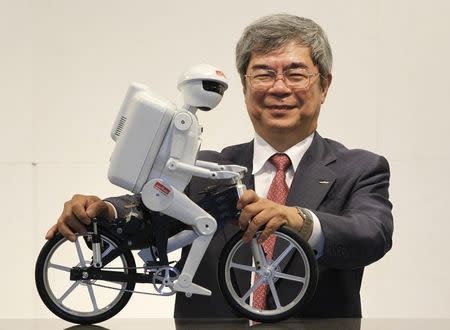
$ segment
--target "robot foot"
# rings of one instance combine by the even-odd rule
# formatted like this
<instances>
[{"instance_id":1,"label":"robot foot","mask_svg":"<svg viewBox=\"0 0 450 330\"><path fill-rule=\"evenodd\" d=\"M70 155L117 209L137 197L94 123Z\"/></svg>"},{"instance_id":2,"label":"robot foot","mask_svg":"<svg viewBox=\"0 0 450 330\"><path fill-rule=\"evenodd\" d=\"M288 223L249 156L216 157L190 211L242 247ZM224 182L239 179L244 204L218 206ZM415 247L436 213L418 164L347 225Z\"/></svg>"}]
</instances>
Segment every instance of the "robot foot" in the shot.
<instances>
[{"instance_id":1,"label":"robot foot","mask_svg":"<svg viewBox=\"0 0 450 330\"><path fill-rule=\"evenodd\" d=\"M191 298L192 294L195 294L209 296L212 294L211 291L205 288L193 283L187 278L183 276L183 273L174 284L174 290L178 292L185 292L186 296Z\"/></svg>"}]
</instances>

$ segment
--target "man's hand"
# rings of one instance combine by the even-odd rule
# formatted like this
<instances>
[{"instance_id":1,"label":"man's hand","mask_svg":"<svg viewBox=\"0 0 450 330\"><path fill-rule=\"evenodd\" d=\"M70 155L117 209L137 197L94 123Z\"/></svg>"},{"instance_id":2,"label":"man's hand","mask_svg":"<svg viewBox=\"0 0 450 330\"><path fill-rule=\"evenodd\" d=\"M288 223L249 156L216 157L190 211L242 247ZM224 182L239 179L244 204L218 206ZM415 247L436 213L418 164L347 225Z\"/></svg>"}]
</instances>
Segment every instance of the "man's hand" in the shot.
<instances>
[{"instance_id":1,"label":"man's hand","mask_svg":"<svg viewBox=\"0 0 450 330\"><path fill-rule=\"evenodd\" d=\"M286 225L296 230L300 230L303 225L303 219L298 213L295 207L291 207L279 204L265 198L261 198L252 190L246 190L237 203L237 208L241 210L241 213L239 219L239 226L242 230L246 230L242 240L245 242L249 242L253 237L256 232L261 226L265 225L265 228L258 239L259 244L263 242L282 225Z\"/></svg>"},{"instance_id":2,"label":"man's hand","mask_svg":"<svg viewBox=\"0 0 450 330\"><path fill-rule=\"evenodd\" d=\"M45 237L47 240L52 239L57 232L59 232L71 241L75 241L76 239L75 233L85 234L87 230L85 226L90 224L92 219L96 217L102 217L107 219L110 221L114 220L114 216L115 214L112 206L106 203L96 196L90 196L77 194L72 197L72 199L64 203L64 208L56 224L49 229Z\"/></svg>"}]
</instances>

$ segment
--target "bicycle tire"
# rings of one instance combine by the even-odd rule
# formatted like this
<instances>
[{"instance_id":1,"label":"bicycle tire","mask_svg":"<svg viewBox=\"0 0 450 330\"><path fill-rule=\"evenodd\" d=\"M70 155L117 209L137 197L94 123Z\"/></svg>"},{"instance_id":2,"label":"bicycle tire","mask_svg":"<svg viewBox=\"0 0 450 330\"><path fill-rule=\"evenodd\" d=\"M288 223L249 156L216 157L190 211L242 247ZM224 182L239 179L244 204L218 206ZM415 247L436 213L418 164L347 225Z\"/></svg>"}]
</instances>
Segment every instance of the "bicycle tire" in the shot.
<instances>
[{"instance_id":1,"label":"bicycle tire","mask_svg":"<svg viewBox=\"0 0 450 330\"><path fill-rule=\"evenodd\" d=\"M60 258L65 258L72 244L75 245L76 252L81 249L81 245L84 240L78 240L82 235L77 235L78 245L71 242L58 233L55 237L47 242L41 250L36 262L35 273L35 281L38 292L42 300L49 310L59 317L65 320L73 323L85 325L102 322L112 317L121 311L131 298L132 292L135 286L135 282L131 280L125 283L115 283L111 285L122 286L116 290L109 290L118 292L117 297L113 299L110 303L101 308L98 299L104 299L104 294L99 297L95 296L93 285L97 281L70 281L70 269L76 264L62 265L56 264L51 261L53 257ZM103 245L111 249L116 247L120 244L120 240L111 233L99 226L99 232L101 239ZM82 292L75 291L81 286L86 286L93 307L93 311L87 311L82 307L78 307L80 297L84 297ZM127 250L112 261L123 265L123 267L135 267L135 262L131 251ZM67 282L71 284L68 290L64 291L63 295L57 298L60 282ZM76 308L69 306L66 302L71 294L76 292L77 297L69 301L75 304ZM136 273L136 269L129 269L124 271L131 274ZM58 279L52 283L49 277ZM91 250L88 245L82 247ZM53 274L53 270L62 272ZM79 257L81 263L83 258ZM102 251L103 254L108 251ZM58 255L63 253L62 257ZM106 282L109 284L113 282Z\"/></svg>"},{"instance_id":2,"label":"bicycle tire","mask_svg":"<svg viewBox=\"0 0 450 330\"><path fill-rule=\"evenodd\" d=\"M232 308L246 318L259 322L278 322L293 316L300 316L301 311L314 294L318 279L318 267L312 248L295 231L283 226L274 233L277 237L277 244L287 246L285 252L290 249L286 256L276 265L277 258L283 255L282 251L271 260L265 260L274 267L272 281L272 288L268 287L273 304L263 311L253 307L251 302L250 293L257 287L257 282L250 284L250 277L259 270L252 266L250 244L242 242L243 231L238 232L226 244L219 259L218 268L218 280L221 291ZM277 290L282 286L292 288L289 297L279 296ZM287 264L295 262L294 274L286 274L281 272L294 267L286 267L282 270L279 265ZM240 291L241 281L245 274L248 283ZM275 306L276 302L275 296L279 297L278 306ZM255 237L260 236L261 230L256 233ZM244 258L247 264L240 264ZM281 277L287 275L292 277L286 278Z\"/></svg>"}]
</instances>

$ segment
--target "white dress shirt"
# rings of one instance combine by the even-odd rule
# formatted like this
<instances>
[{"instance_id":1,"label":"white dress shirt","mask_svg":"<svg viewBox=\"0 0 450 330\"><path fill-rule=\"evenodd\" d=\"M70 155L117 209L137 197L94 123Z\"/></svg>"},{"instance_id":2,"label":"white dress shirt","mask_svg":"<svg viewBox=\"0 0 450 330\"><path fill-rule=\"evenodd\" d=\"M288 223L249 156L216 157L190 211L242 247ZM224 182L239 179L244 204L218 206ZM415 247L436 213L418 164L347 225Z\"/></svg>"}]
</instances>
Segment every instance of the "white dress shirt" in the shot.
<instances>
[{"instance_id":1,"label":"white dress shirt","mask_svg":"<svg viewBox=\"0 0 450 330\"><path fill-rule=\"evenodd\" d=\"M276 173L276 170L269 160L272 155L278 152L261 137L255 133L254 144L253 167L253 171L255 186L255 191L259 196L266 197L272 181ZM291 161L291 165L286 172L286 182L289 188L290 187L296 170L302 158L310 146L314 137L314 133L287 150L283 153L287 154ZM308 242L314 250L316 254L316 258L319 258L323 254L324 239L319 218L310 210L313 220L313 230Z\"/></svg>"}]
</instances>

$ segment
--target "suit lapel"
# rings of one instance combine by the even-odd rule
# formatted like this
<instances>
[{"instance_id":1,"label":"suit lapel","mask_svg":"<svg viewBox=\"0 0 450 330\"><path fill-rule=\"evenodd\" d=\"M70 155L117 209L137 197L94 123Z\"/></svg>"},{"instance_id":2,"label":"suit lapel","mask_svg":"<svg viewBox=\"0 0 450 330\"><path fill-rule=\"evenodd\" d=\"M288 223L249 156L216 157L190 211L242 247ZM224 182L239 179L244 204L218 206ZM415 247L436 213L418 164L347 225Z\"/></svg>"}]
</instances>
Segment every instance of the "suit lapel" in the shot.
<instances>
[{"instance_id":1,"label":"suit lapel","mask_svg":"<svg viewBox=\"0 0 450 330\"><path fill-rule=\"evenodd\" d=\"M311 209L317 209L336 179L336 175L327 165L336 160L336 158L333 151L329 149L324 139L316 132L312 144L303 157L295 173L286 201L286 205L295 205Z\"/></svg>"}]
</instances>

